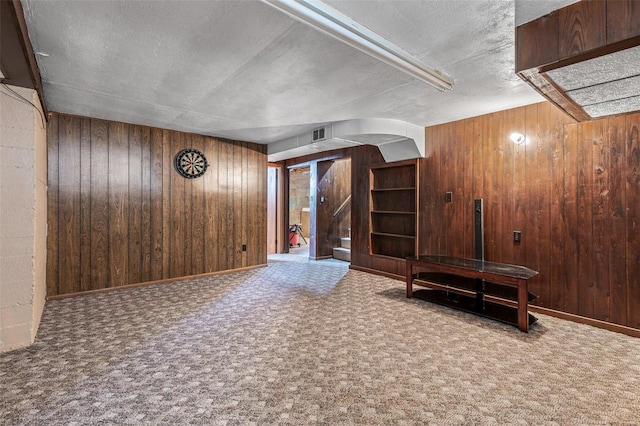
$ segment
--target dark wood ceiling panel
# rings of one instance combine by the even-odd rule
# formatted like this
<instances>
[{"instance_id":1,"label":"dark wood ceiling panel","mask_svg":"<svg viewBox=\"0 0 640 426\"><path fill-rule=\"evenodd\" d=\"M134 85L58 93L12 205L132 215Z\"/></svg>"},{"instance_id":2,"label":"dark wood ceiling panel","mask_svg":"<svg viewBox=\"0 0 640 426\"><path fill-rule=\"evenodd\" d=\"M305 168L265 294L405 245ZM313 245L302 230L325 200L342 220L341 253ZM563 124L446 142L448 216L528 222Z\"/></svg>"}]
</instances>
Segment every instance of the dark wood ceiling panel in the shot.
<instances>
[{"instance_id":1,"label":"dark wood ceiling panel","mask_svg":"<svg viewBox=\"0 0 640 426\"><path fill-rule=\"evenodd\" d=\"M29 38L23 10L19 0L4 1L0 2L0 68L4 76L3 83L26 88L35 89L38 93L43 108L46 116L46 109L39 70L35 58L32 46Z\"/></svg>"},{"instance_id":2,"label":"dark wood ceiling panel","mask_svg":"<svg viewBox=\"0 0 640 426\"><path fill-rule=\"evenodd\" d=\"M606 41L606 1L582 1L563 8L559 10L559 34L558 55L561 60L605 45Z\"/></svg>"},{"instance_id":3,"label":"dark wood ceiling panel","mask_svg":"<svg viewBox=\"0 0 640 426\"><path fill-rule=\"evenodd\" d=\"M516 72L529 69L544 64L556 62L558 59L558 26L559 24L557 12L553 12L538 19L516 27ZM545 49L531 48L536 46L545 46Z\"/></svg>"},{"instance_id":4,"label":"dark wood ceiling panel","mask_svg":"<svg viewBox=\"0 0 640 426\"><path fill-rule=\"evenodd\" d=\"M522 25L516 28L516 73L550 101L579 122L595 118L586 112L583 105L579 105L558 82L554 81L549 72L596 58L601 58L608 61L607 55L635 47L640 45L640 0L593 1L583 0ZM573 76L575 83L580 83L580 78ZM575 87L585 87L579 84Z\"/></svg>"},{"instance_id":5,"label":"dark wood ceiling panel","mask_svg":"<svg viewBox=\"0 0 640 426\"><path fill-rule=\"evenodd\" d=\"M607 43L610 44L630 38L640 36L640 2L634 1L612 1L607 3Z\"/></svg>"}]
</instances>

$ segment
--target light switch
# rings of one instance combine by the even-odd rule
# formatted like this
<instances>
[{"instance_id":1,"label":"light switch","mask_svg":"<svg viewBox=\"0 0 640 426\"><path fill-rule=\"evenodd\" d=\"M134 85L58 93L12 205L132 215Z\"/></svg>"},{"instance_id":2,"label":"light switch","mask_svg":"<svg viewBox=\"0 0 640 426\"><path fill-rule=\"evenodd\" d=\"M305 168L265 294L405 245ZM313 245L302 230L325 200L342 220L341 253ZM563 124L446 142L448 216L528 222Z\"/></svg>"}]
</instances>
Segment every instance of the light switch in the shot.
<instances>
[{"instance_id":1,"label":"light switch","mask_svg":"<svg viewBox=\"0 0 640 426\"><path fill-rule=\"evenodd\" d=\"M452 202L452 192L446 192L445 195L445 202L450 203L448 202Z\"/></svg>"}]
</instances>

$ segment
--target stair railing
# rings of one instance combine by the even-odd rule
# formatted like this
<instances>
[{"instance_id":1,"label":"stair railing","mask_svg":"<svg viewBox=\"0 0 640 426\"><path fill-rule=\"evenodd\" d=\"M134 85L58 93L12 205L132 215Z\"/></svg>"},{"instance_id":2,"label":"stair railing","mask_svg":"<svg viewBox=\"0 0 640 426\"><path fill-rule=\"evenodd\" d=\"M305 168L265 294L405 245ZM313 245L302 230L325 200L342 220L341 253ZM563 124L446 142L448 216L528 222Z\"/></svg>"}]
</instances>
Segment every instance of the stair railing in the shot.
<instances>
[{"instance_id":1,"label":"stair railing","mask_svg":"<svg viewBox=\"0 0 640 426\"><path fill-rule=\"evenodd\" d=\"M342 212L343 209L350 203L351 199L351 195L349 195L345 200L338 208L333 214L333 217L335 217Z\"/></svg>"}]
</instances>

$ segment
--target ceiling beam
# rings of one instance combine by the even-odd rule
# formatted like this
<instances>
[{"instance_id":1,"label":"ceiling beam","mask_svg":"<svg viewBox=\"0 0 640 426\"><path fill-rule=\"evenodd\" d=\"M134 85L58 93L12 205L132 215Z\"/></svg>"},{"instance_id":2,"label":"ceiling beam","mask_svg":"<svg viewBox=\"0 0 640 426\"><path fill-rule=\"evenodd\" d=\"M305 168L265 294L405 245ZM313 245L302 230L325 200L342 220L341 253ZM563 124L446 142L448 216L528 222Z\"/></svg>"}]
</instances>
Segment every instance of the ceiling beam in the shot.
<instances>
[{"instance_id":1,"label":"ceiling beam","mask_svg":"<svg viewBox=\"0 0 640 426\"><path fill-rule=\"evenodd\" d=\"M575 100L571 95L571 90L588 88L593 91L598 86L612 81L604 79L594 84L583 84L573 76L579 75L568 68L580 64L588 64L591 60L602 58L610 62L612 55L640 45L640 0L623 0L611 1L597 0L589 1L583 0L552 12L547 15L521 25L516 28L516 74L550 101L578 121L586 121L606 115L590 115L585 109L589 104ZM554 79L562 72L574 80L576 85L564 87ZM614 103L626 96L621 94L619 98L613 98ZM617 111L609 114L625 113L630 111ZM630 103L630 108L634 108L634 104Z\"/></svg>"},{"instance_id":2,"label":"ceiling beam","mask_svg":"<svg viewBox=\"0 0 640 426\"><path fill-rule=\"evenodd\" d=\"M43 93L40 73L29 37L23 9L20 0L11 0L9 1L0 1L0 67L3 76L1 79L2 83L36 90L45 116L48 121L48 114Z\"/></svg>"}]
</instances>

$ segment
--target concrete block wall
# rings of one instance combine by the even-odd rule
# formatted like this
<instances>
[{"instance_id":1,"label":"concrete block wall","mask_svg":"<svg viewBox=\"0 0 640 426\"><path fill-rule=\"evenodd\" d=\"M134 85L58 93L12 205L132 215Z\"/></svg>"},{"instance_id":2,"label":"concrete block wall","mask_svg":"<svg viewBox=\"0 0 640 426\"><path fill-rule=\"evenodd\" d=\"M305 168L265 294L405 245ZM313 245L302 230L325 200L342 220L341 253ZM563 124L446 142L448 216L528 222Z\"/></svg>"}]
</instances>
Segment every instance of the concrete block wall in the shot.
<instances>
[{"instance_id":1,"label":"concrete block wall","mask_svg":"<svg viewBox=\"0 0 640 426\"><path fill-rule=\"evenodd\" d=\"M34 342L44 307L46 294L46 202L47 169L46 130L39 112L30 105L19 100L4 87L0 87L0 173L0 352L21 348ZM35 91L17 87L9 87L40 108L39 100Z\"/></svg>"}]
</instances>

